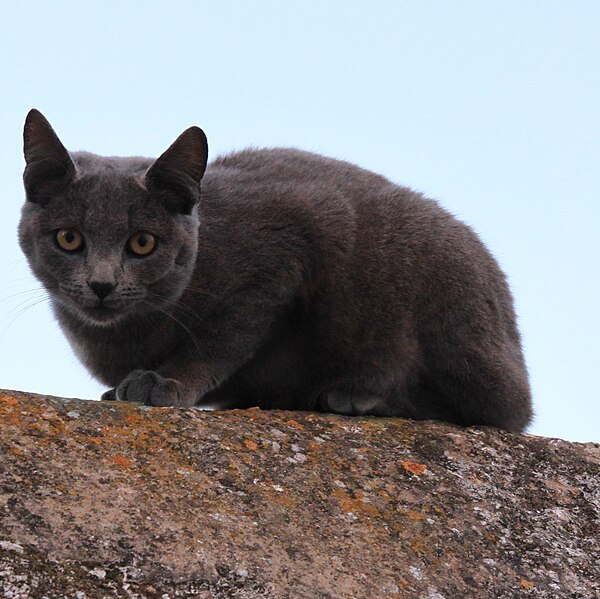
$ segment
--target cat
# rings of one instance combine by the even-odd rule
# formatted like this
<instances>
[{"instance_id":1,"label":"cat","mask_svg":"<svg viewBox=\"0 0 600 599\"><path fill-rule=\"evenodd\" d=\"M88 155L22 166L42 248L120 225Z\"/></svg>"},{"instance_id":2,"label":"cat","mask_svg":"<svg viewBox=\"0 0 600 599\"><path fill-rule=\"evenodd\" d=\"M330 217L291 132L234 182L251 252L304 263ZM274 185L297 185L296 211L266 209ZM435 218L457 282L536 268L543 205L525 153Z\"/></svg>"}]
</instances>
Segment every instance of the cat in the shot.
<instances>
[{"instance_id":1,"label":"cat","mask_svg":"<svg viewBox=\"0 0 600 599\"><path fill-rule=\"evenodd\" d=\"M199 406L303 410L441 420L461 425L491 425L511 431L523 431L532 418L531 396L511 294L501 269L473 231L433 201L353 164L294 149L248 149L219 157L207 166L208 144L201 128L188 127L158 159L103 157L85 152L68 152L44 116L34 108L27 116L24 129L26 199L19 227L20 244L34 273L48 290L55 316L80 360L97 379L111 388L101 398L139 402L155 406Z\"/></svg>"}]
</instances>

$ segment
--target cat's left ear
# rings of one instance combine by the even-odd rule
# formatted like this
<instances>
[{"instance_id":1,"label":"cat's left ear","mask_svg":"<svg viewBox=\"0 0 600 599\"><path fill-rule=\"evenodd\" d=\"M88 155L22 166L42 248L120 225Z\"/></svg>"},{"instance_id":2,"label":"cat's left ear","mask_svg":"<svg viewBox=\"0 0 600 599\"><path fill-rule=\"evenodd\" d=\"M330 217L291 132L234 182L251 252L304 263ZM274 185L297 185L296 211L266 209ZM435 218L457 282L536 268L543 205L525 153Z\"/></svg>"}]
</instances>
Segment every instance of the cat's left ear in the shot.
<instances>
[{"instance_id":1,"label":"cat's left ear","mask_svg":"<svg viewBox=\"0 0 600 599\"><path fill-rule=\"evenodd\" d=\"M203 131L199 127L193 126L184 131L166 151L155 161L147 172L145 178L147 187L152 190L173 192L164 195L169 209L179 213L190 214L194 206L198 202L200 193L200 183L205 171L208 157L208 146L207 139Z\"/></svg>"},{"instance_id":2,"label":"cat's left ear","mask_svg":"<svg viewBox=\"0 0 600 599\"><path fill-rule=\"evenodd\" d=\"M69 154L45 117L37 109L31 109L27 116L24 127L23 147L26 164L23 177L28 200L44 204L52 195L52 194L66 185L75 175L75 166Z\"/></svg>"}]
</instances>

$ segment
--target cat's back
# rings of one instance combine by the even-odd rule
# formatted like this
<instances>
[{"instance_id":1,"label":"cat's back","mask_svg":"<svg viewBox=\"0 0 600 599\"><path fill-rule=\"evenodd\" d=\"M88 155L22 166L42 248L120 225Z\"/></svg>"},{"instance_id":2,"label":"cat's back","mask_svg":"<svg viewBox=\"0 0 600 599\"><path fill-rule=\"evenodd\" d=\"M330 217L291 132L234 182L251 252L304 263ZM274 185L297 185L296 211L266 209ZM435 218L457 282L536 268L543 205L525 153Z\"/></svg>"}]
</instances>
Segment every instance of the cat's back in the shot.
<instances>
[{"instance_id":1,"label":"cat's back","mask_svg":"<svg viewBox=\"0 0 600 599\"><path fill-rule=\"evenodd\" d=\"M254 149L250 148L217 157L206 171L204 192L206 214L215 213L221 216L229 210L247 223L259 217L276 220L287 219L291 222L300 220L303 226L309 223L321 239L328 238L336 247L343 247L368 263L368 267L396 271L400 265L398 259L401 253L404 261L421 255L422 261L430 262L431 255L447 254L453 246L462 252L489 255L471 229L452 215L437 203L410 188L392 182L385 177L346 161L292 148Z\"/></svg>"},{"instance_id":2,"label":"cat's back","mask_svg":"<svg viewBox=\"0 0 600 599\"><path fill-rule=\"evenodd\" d=\"M457 304L464 304L464 289L470 289L470 298L476 302L489 295L497 297L502 307L498 309L510 320L511 300L504 276L493 257L472 229L434 201L407 187L393 183L385 177L344 161L292 148L247 149L217 158L209 167L207 174L209 186L216 185L230 198L242 197L243 217L236 220L251 228L253 222L277 221L276 231L281 232L288 222L310 232L314 245L318 248L324 263L337 273L336 286L343 289L342 279L352 280L352 285L361 290L354 295L368 298L370 305L403 303L407 305L418 301L426 320L447 310L447 297ZM219 215L222 210L218 201L213 207ZM430 289L434 281L437 290Z\"/></svg>"},{"instance_id":3,"label":"cat's back","mask_svg":"<svg viewBox=\"0 0 600 599\"><path fill-rule=\"evenodd\" d=\"M228 179L237 183L244 182L247 186L260 185L302 184L314 189L319 186L329 190L345 191L355 193L381 188L390 183L386 178L349 162L294 148L271 148L259 149L249 148L243 150L220 156L209 164L206 175L207 179L218 178L222 184Z\"/></svg>"},{"instance_id":4,"label":"cat's back","mask_svg":"<svg viewBox=\"0 0 600 599\"><path fill-rule=\"evenodd\" d=\"M434 201L408 187L392 182L385 177L349 162L293 148L249 149L217 157L209 166L205 178L207 203L212 204L211 195L220 196L215 209L222 210L222 198L252 206L253 210L262 207L275 213L286 213L285 207L302 210L325 225L330 224L329 233L343 228L350 237L362 239L369 252L375 245L404 245L408 243L419 247L453 238L459 244L470 243L474 236L469 228Z\"/></svg>"},{"instance_id":5,"label":"cat's back","mask_svg":"<svg viewBox=\"0 0 600 599\"><path fill-rule=\"evenodd\" d=\"M378 223L400 227L413 220L419 222L430 219L454 223L463 226L436 202L405 186L392 182L384 176L346 161L294 148L273 148L261 149L249 148L218 157L209 164L204 180L207 192L218 189L232 196L251 196L258 204L276 197L279 204L300 196L305 200L307 205L326 212L336 204L345 206L356 217L377 228Z\"/></svg>"}]
</instances>

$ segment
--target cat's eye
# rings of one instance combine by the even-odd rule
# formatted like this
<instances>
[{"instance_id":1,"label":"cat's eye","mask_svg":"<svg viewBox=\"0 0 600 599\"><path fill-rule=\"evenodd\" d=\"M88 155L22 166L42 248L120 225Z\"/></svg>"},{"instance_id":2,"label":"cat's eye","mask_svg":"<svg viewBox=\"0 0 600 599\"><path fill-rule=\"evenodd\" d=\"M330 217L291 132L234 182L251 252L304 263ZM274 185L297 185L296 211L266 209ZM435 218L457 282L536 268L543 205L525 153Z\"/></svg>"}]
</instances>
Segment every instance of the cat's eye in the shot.
<instances>
[{"instance_id":1,"label":"cat's eye","mask_svg":"<svg viewBox=\"0 0 600 599\"><path fill-rule=\"evenodd\" d=\"M83 249L84 243L83 235L76 229L72 228L65 228L57 231L55 237L57 245L63 250L67 252L75 252Z\"/></svg>"},{"instance_id":2,"label":"cat's eye","mask_svg":"<svg viewBox=\"0 0 600 599\"><path fill-rule=\"evenodd\" d=\"M145 256L150 254L156 247L156 239L152 234L142 231L134 234L129 240L127 244L127 249L132 253L138 256Z\"/></svg>"}]
</instances>

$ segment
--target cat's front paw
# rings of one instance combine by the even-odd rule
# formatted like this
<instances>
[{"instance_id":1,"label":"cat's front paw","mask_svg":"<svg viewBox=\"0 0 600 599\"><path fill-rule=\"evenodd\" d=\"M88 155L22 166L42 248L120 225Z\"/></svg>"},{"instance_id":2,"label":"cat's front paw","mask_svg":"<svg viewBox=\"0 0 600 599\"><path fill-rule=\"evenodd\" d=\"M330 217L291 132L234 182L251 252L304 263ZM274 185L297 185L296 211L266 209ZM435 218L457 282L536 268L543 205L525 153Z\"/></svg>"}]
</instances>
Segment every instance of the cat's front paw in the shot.
<instances>
[{"instance_id":1,"label":"cat's front paw","mask_svg":"<svg viewBox=\"0 0 600 599\"><path fill-rule=\"evenodd\" d=\"M159 406L191 406L194 402L189 398L182 385L174 379L166 378L153 371L135 370L130 373L116 388L116 399L122 401L127 401L138 402L146 405Z\"/></svg>"}]
</instances>

